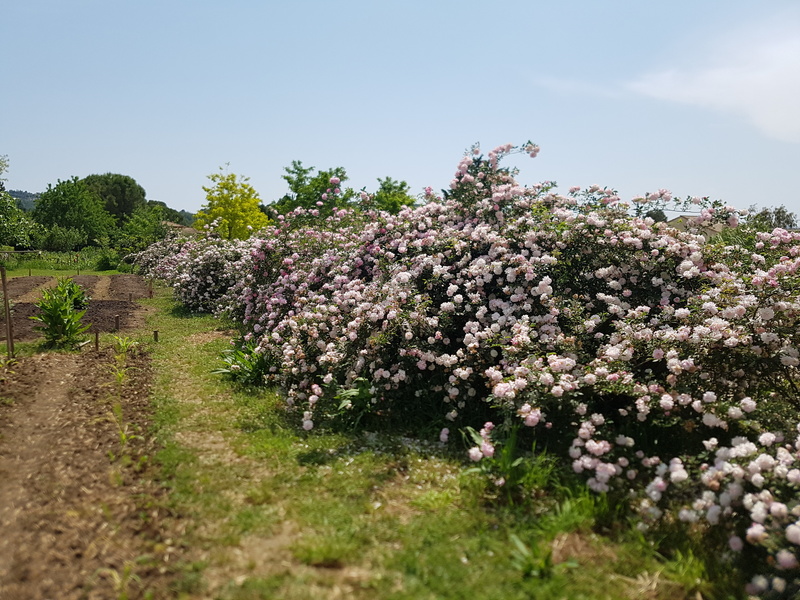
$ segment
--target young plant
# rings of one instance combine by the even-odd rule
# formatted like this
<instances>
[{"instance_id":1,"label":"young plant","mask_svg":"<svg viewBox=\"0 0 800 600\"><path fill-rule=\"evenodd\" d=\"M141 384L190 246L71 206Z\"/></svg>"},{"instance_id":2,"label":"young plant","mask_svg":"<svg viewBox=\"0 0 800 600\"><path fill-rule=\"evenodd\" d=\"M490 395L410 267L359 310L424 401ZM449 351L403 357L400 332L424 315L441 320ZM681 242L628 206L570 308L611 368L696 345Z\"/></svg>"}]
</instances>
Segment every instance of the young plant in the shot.
<instances>
[{"instance_id":1,"label":"young plant","mask_svg":"<svg viewBox=\"0 0 800 600\"><path fill-rule=\"evenodd\" d=\"M520 426L515 422L508 429L503 440L497 439L496 429L493 423L487 422L479 432L471 427L465 427L465 437L473 444L468 453L471 460L478 464L468 471L480 473L488 477L498 490L504 492L504 497L508 504L513 505L534 494L539 490L551 489L557 479L555 458L543 453L537 453L535 445L529 454L520 452L518 441Z\"/></svg>"},{"instance_id":2,"label":"young plant","mask_svg":"<svg viewBox=\"0 0 800 600\"><path fill-rule=\"evenodd\" d=\"M138 342L126 336L118 336L114 335L113 338L113 347L117 355L127 355L129 351L133 350L138 346Z\"/></svg>"},{"instance_id":3,"label":"young plant","mask_svg":"<svg viewBox=\"0 0 800 600\"><path fill-rule=\"evenodd\" d=\"M245 385L263 385L269 368L269 364L263 352L256 348L256 344L251 341L240 340L238 343L234 343L231 348L222 351L222 360L225 366L215 369L212 373L227 376L232 380Z\"/></svg>"},{"instance_id":4,"label":"young plant","mask_svg":"<svg viewBox=\"0 0 800 600\"><path fill-rule=\"evenodd\" d=\"M81 341L81 336L90 326L82 324L82 318L86 312L85 308L88 304L88 299L84 292L83 288L70 279L62 279L55 288L45 289L41 299L36 305L40 309L40 313L29 318L42 324L34 327L43 333L46 347L55 348L72 348Z\"/></svg>"},{"instance_id":5,"label":"young plant","mask_svg":"<svg viewBox=\"0 0 800 600\"><path fill-rule=\"evenodd\" d=\"M100 576L107 577L112 583L117 600L128 600L130 597L130 587L131 583L138 583L142 580L134 571L134 565L128 560L124 565L121 572L116 569L108 567L98 569L95 573L95 577Z\"/></svg>"},{"instance_id":6,"label":"young plant","mask_svg":"<svg viewBox=\"0 0 800 600\"><path fill-rule=\"evenodd\" d=\"M13 368L18 362L16 358L11 358L0 356L0 384L4 384L10 376L14 374Z\"/></svg>"},{"instance_id":7,"label":"young plant","mask_svg":"<svg viewBox=\"0 0 800 600\"><path fill-rule=\"evenodd\" d=\"M113 405L110 418L116 427L123 455L124 454L130 442L137 439L141 439L141 436L132 432L131 424L124 421L121 403L117 402Z\"/></svg>"}]
</instances>

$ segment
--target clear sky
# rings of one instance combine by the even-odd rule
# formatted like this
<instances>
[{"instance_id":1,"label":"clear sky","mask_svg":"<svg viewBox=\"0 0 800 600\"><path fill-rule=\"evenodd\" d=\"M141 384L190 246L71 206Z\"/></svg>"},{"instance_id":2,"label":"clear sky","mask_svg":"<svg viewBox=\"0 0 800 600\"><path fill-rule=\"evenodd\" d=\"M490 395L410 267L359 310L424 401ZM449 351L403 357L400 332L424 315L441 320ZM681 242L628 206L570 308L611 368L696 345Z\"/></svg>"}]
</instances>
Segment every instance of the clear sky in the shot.
<instances>
[{"instance_id":1,"label":"clear sky","mask_svg":"<svg viewBox=\"0 0 800 600\"><path fill-rule=\"evenodd\" d=\"M7 188L38 192L60 179L109 172L129 175L145 188L149 199L164 201L173 208L197 211L203 203L206 176L228 162L230 171L249 177L265 203L279 198L288 188L280 176L293 159L321 169L345 166L351 187L375 190L378 176L406 180L416 195L424 186L447 187L462 153L475 141L487 150L503 143L533 141L542 147L538 159L518 159L523 183L555 179L560 189L595 184L616 188L624 199L666 187L677 196L709 196L739 207L784 205L800 215L800 8L798 0L674 0L666 3L637 0L457 0L214 0L1 0L0 5L0 154L10 157Z\"/></svg>"}]
</instances>

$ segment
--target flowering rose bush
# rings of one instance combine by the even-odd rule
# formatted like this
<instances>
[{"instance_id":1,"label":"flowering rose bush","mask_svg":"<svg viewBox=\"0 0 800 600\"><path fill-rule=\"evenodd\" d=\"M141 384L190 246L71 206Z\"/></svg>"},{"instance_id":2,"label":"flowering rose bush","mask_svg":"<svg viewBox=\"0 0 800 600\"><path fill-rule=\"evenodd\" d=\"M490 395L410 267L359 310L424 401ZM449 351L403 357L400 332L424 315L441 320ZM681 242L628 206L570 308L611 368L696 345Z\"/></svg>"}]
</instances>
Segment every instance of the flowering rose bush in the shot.
<instances>
[{"instance_id":1,"label":"flowering rose bush","mask_svg":"<svg viewBox=\"0 0 800 600\"><path fill-rule=\"evenodd\" d=\"M480 443L468 452L472 461L489 460L494 456L493 437L525 425L532 436L547 438L598 493L617 490L637 499L635 505L646 520L677 519L727 541L723 559L754 575L749 591L788 597L798 590L800 531L798 443L796 428L798 402L800 234L781 230L760 234L753 246L709 242L715 224L737 225L737 210L705 200L691 200L698 212L685 233L632 213L612 190L595 187L559 196L550 182L523 188L499 161L515 149L505 145L483 156L476 147L461 160L449 190L440 198L427 189L427 204L395 214L337 210L324 221L312 210L296 209L242 247L206 254L213 241L198 242L163 261L166 277L193 306L208 307L228 287L217 308L240 324L244 342L269 365L267 378L282 387L308 430L320 421L355 415L375 420L423 415L437 427L481 423ZM663 191L635 200L637 214L671 199ZM209 277L216 283L213 294L197 296ZM534 156L539 149L530 143L520 149Z\"/></svg>"},{"instance_id":2,"label":"flowering rose bush","mask_svg":"<svg viewBox=\"0 0 800 600\"><path fill-rule=\"evenodd\" d=\"M211 225L203 236L194 238L171 237L150 246L144 251L132 256L132 262L143 274L165 282L173 288L176 299L193 311L213 312L220 300L236 282L249 257L249 241L221 239Z\"/></svg>"}]
</instances>

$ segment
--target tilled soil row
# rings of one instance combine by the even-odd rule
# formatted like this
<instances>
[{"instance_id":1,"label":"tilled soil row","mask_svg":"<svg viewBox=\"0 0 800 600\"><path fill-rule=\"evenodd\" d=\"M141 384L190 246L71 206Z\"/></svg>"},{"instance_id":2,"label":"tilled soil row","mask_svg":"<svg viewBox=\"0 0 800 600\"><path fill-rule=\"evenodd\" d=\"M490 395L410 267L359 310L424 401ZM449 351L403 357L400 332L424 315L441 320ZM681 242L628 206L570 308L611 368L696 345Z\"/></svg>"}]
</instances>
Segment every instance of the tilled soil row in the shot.
<instances>
[{"instance_id":1,"label":"tilled soil row","mask_svg":"<svg viewBox=\"0 0 800 600\"><path fill-rule=\"evenodd\" d=\"M120 598L167 597L179 551L172 543L181 525L167 514L164 491L153 481L149 457L155 449L145 436L149 411L150 359L143 353L128 353L126 380L119 384L113 373L120 364L111 349L70 354L42 354L24 359L0 372L0 575L0 598L11 600L63 599L67 600Z\"/></svg>"},{"instance_id":2,"label":"tilled soil row","mask_svg":"<svg viewBox=\"0 0 800 600\"><path fill-rule=\"evenodd\" d=\"M82 321L89 326L89 333L115 331L118 317L120 329L129 329L141 326L143 318L143 308L135 301L149 296L148 284L140 275L120 274L108 276L78 276L71 278L84 288L91 300ZM57 278L34 276L11 278L8 283L8 293L13 306L12 313L12 322L15 341L28 341L37 339L41 335L33 328L38 324L29 318L39 313L35 304L44 288L55 285ZM0 341L4 341L6 337L4 313L0 309Z\"/></svg>"}]
</instances>

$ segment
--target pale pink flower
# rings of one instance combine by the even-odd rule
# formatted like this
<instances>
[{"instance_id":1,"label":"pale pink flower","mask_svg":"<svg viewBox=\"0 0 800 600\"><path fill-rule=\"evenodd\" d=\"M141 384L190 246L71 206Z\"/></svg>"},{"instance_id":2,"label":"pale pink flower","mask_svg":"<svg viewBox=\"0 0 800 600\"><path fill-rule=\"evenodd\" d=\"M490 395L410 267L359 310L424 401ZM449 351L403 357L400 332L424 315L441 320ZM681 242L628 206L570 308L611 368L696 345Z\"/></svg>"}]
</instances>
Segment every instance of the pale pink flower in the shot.
<instances>
[{"instance_id":1,"label":"pale pink flower","mask_svg":"<svg viewBox=\"0 0 800 600\"><path fill-rule=\"evenodd\" d=\"M793 569L798 567L798 561L795 555L790 551L786 549L781 549L776 555L777 564L780 569Z\"/></svg>"},{"instance_id":2,"label":"pale pink flower","mask_svg":"<svg viewBox=\"0 0 800 600\"><path fill-rule=\"evenodd\" d=\"M481 444L480 451L484 457L490 458L493 457L495 450L494 446L490 443L485 441Z\"/></svg>"},{"instance_id":3,"label":"pale pink flower","mask_svg":"<svg viewBox=\"0 0 800 600\"><path fill-rule=\"evenodd\" d=\"M793 523L786 528L785 533L786 539L790 542L796 545L800 545L800 527L797 523Z\"/></svg>"}]
</instances>

